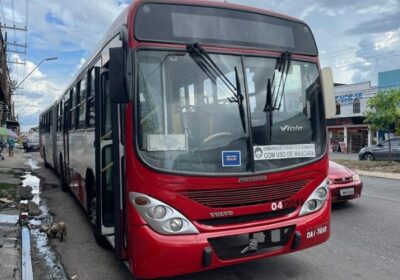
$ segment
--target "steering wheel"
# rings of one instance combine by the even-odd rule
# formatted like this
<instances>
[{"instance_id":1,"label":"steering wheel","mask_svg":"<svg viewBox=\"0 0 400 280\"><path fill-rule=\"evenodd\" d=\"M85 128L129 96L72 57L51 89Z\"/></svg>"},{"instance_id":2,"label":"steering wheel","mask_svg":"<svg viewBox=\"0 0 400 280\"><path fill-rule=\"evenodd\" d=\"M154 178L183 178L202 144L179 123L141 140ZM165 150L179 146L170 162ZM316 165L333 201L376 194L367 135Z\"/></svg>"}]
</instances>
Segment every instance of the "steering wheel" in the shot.
<instances>
[{"instance_id":1,"label":"steering wheel","mask_svg":"<svg viewBox=\"0 0 400 280\"><path fill-rule=\"evenodd\" d=\"M214 146L216 147L223 143L224 144L226 143L226 139L228 138L232 139L233 138L233 134L229 132L219 132L221 133L216 133L206 138L202 141L202 146Z\"/></svg>"}]
</instances>

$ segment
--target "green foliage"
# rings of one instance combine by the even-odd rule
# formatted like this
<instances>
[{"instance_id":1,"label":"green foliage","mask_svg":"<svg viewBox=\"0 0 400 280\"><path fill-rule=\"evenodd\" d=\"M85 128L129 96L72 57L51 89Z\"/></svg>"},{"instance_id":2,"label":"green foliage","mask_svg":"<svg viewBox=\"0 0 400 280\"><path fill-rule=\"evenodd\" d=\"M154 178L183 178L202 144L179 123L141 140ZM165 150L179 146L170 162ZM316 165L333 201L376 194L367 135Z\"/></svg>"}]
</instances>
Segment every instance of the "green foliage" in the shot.
<instances>
[{"instance_id":1,"label":"green foliage","mask_svg":"<svg viewBox=\"0 0 400 280\"><path fill-rule=\"evenodd\" d=\"M380 129L388 131L393 123L398 129L400 126L400 89L390 89L392 90L382 91L378 92L376 95L368 100L368 109L364 114L365 120L363 121L371 126L372 130L376 131Z\"/></svg>"}]
</instances>

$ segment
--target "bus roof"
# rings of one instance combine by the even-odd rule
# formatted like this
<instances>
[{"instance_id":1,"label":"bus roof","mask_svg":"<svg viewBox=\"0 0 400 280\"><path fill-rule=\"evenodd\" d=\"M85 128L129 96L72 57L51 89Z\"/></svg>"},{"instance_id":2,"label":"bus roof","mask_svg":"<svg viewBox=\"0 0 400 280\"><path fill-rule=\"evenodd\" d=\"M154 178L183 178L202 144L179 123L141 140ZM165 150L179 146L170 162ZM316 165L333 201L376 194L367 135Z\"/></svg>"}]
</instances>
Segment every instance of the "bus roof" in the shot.
<instances>
[{"instance_id":1,"label":"bus roof","mask_svg":"<svg viewBox=\"0 0 400 280\"><path fill-rule=\"evenodd\" d=\"M127 24L130 12L135 10L135 8L143 3L157 3L180 4L189 4L203 6L217 7L250 12L271 16L284 19L301 23L307 25L306 23L296 18L267 10L244 5L236 4L223 0L133 0L131 4L124 9L113 22L85 63L78 69L77 74L75 74L66 88L54 103L43 111L43 113L47 111L52 107L57 105L64 96L64 95L82 74L84 69L86 69L92 63L95 58L109 41L119 32L120 28L123 24Z\"/></svg>"}]
</instances>

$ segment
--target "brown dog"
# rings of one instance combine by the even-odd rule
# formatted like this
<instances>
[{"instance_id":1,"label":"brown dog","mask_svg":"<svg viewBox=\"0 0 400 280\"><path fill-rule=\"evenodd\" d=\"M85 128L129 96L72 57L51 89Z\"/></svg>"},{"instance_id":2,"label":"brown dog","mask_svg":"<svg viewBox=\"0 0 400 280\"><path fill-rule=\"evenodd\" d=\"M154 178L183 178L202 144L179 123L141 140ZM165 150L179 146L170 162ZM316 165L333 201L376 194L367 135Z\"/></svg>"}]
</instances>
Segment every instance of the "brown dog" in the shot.
<instances>
[{"instance_id":1,"label":"brown dog","mask_svg":"<svg viewBox=\"0 0 400 280\"><path fill-rule=\"evenodd\" d=\"M50 227L47 232L47 235L52 238L56 238L58 234L60 237L60 242L62 242L64 237L65 236L67 235L66 228L66 226L64 222L61 222L57 223L53 223Z\"/></svg>"}]
</instances>

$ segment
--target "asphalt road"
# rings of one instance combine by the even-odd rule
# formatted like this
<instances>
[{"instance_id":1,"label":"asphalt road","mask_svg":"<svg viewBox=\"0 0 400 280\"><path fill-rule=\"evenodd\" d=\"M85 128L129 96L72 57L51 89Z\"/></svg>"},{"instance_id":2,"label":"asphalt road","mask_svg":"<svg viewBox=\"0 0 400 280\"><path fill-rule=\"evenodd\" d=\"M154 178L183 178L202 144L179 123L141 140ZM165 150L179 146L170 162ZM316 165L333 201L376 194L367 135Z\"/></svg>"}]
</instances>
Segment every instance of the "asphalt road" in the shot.
<instances>
[{"instance_id":1,"label":"asphalt road","mask_svg":"<svg viewBox=\"0 0 400 280\"><path fill-rule=\"evenodd\" d=\"M367 177L362 177L364 184L362 197L344 205L333 206L331 232L331 239L323 245L293 254L272 258L175 278L180 280L221 279L243 280L264 279L390 279L400 279L400 181ZM56 221L65 221L69 230L65 242L52 241L61 257L61 261L70 277L77 275L75 279L133 279L124 265L114 260L113 253L97 246L91 232L91 228L83 210L72 196L61 192L60 188L44 190L43 195L47 199L50 209L56 216ZM50 170L40 169L37 174L46 178L51 183L59 181Z\"/></svg>"}]
</instances>

